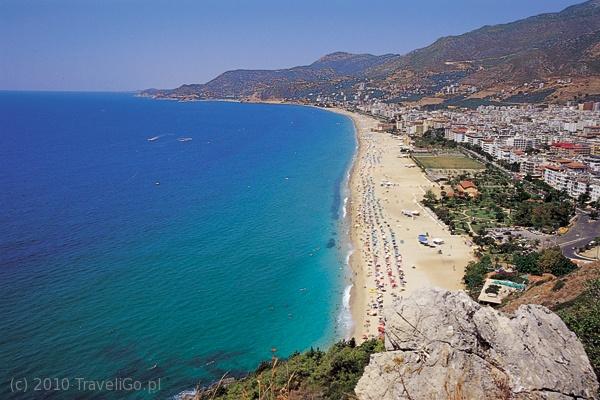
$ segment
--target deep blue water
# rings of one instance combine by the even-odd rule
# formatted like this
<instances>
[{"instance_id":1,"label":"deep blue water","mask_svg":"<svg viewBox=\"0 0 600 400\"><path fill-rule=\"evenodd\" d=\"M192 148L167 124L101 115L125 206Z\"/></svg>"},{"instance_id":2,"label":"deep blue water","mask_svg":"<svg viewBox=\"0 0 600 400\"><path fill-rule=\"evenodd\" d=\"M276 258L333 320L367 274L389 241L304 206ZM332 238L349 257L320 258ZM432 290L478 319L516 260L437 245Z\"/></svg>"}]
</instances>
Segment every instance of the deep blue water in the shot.
<instances>
[{"instance_id":1,"label":"deep blue water","mask_svg":"<svg viewBox=\"0 0 600 400\"><path fill-rule=\"evenodd\" d=\"M340 226L343 183L355 146L352 124L347 118L321 110L297 106L209 102L181 103L137 98L129 94L83 93L0 93L0 398L168 398L201 382L209 383L227 371L234 375L255 368L260 360L271 358L272 348L280 358L312 346L325 346L344 335L339 321L344 284L344 249ZM36 377L104 380L129 377L144 382L161 378L161 391L153 393L139 392L76 391L72 380L68 391L32 391ZM11 394L9 380L13 378L29 378L28 394ZM191 141L177 141L181 137L191 137Z\"/></svg>"}]
</instances>

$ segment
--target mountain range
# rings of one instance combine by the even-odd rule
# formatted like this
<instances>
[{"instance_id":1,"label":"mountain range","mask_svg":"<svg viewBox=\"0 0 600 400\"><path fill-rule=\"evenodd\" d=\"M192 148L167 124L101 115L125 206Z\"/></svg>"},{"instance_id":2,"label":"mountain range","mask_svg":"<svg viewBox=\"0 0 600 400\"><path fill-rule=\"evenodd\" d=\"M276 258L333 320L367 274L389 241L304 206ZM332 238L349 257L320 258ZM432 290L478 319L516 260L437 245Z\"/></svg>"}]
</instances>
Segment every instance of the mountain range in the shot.
<instances>
[{"instance_id":1,"label":"mountain range","mask_svg":"<svg viewBox=\"0 0 600 400\"><path fill-rule=\"evenodd\" d=\"M186 84L171 90L146 90L142 94L157 97L189 100L198 99L279 100L303 100L318 101L363 100L378 98L383 101L428 104L459 104L471 101L479 103L558 102L600 98L600 0L592 0L566 8L560 12L543 14L501 25L485 26L465 34L440 38L432 44L404 55L388 54L380 56L339 52L327 55L309 65L277 70L234 70L225 72L205 84Z\"/></svg>"}]
</instances>

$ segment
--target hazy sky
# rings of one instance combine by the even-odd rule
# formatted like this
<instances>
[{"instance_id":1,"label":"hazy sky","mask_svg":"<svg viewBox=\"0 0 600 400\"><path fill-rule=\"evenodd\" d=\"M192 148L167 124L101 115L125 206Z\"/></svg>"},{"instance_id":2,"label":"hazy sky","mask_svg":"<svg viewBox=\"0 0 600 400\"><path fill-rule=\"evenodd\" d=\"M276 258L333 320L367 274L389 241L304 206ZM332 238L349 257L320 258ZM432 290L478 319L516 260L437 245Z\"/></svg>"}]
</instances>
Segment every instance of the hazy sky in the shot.
<instances>
[{"instance_id":1,"label":"hazy sky","mask_svg":"<svg viewBox=\"0 0 600 400\"><path fill-rule=\"evenodd\" d=\"M487 24L501 23L545 12L554 12L581 1L575 0L332 0L34 0L0 0L0 89L55 90L133 90L151 87L170 88L185 83L204 82L229 69L244 68L279 68L308 64L323 55L335 51L343 51L378 54L403 53L429 44L440 36L463 33Z\"/></svg>"}]
</instances>

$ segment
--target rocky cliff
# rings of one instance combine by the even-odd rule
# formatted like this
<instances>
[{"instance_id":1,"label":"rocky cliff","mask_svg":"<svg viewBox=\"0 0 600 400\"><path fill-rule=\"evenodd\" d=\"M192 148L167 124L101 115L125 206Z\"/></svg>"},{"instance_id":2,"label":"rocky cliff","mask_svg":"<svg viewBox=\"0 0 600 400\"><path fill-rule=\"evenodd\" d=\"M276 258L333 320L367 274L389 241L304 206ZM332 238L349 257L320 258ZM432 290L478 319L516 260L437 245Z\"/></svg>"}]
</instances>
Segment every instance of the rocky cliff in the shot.
<instances>
[{"instance_id":1,"label":"rocky cliff","mask_svg":"<svg viewBox=\"0 0 600 400\"><path fill-rule=\"evenodd\" d=\"M373 355L355 389L360 400L433 399L598 399L598 382L581 343L556 314L542 306L532 305L521 306L512 316L480 305L461 292L451 292L439 289L423 289L399 301L387 311L386 352Z\"/></svg>"}]
</instances>

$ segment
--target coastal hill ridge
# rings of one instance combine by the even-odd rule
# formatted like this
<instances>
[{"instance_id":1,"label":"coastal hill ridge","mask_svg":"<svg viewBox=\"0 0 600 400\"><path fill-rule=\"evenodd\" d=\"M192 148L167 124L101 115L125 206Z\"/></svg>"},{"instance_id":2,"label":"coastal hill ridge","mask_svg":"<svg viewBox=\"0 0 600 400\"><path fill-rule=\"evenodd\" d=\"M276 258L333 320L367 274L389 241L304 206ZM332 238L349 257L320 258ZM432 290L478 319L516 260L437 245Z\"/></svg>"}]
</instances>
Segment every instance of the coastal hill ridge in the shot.
<instances>
[{"instance_id":1,"label":"coastal hill ridge","mask_svg":"<svg viewBox=\"0 0 600 400\"><path fill-rule=\"evenodd\" d=\"M592 0L565 8L559 12L543 14L508 23L483 27L460 35L443 37L426 47L402 55L394 54L377 55L336 52L323 57L309 65L277 70L230 70L203 84L185 84L175 89L143 91L143 95L186 100L202 99L275 100L342 100L376 98L390 102L410 102L434 98L433 102L450 104L469 99L500 102L558 102L600 95L600 0Z\"/></svg>"}]
</instances>

